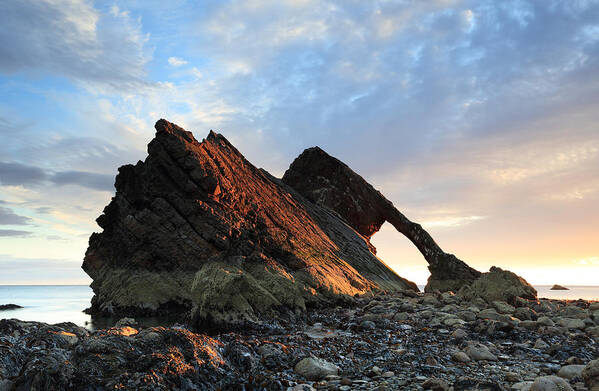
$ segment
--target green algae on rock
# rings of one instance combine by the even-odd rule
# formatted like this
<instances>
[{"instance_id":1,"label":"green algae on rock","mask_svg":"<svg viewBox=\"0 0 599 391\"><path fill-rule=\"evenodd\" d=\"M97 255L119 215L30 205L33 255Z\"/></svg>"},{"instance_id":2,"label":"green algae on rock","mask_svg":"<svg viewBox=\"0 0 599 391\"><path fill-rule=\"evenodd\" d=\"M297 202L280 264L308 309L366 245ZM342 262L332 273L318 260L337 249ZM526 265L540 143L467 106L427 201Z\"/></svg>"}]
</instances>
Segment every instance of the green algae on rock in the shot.
<instances>
[{"instance_id":1,"label":"green algae on rock","mask_svg":"<svg viewBox=\"0 0 599 391\"><path fill-rule=\"evenodd\" d=\"M496 301L512 302L515 298L520 297L525 299L534 300L537 298L537 292L526 280L512 272L496 267L491 267L488 273L482 273L481 277L468 286L464 286L458 293L470 301L476 298L481 298L485 300L489 303Z\"/></svg>"}]
</instances>

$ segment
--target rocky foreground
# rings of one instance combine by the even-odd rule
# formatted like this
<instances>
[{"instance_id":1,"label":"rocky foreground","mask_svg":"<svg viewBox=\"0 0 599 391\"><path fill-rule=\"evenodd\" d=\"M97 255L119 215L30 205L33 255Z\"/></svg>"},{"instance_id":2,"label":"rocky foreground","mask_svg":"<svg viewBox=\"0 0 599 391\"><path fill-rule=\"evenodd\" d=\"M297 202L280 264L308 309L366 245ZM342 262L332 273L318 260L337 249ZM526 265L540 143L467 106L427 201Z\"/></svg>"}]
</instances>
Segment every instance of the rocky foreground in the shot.
<instances>
[{"instance_id":1,"label":"rocky foreground","mask_svg":"<svg viewBox=\"0 0 599 391\"><path fill-rule=\"evenodd\" d=\"M405 291L386 295L356 298L343 307L308 310L303 320L293 324L271 324L237 333L218 334L210 336L191 332L183 326L139 328L133 319L121 319L114 328L92 332L70 323L52 325L14 320L0 320L0 390L94 390L117 389L162 390L448 390L507 390L536 391L599 390L599 302L581 301L570 302L553 300L530 301L518 299L515 306L499 301L488 303L481 299L468 300L459 295Z\"/></svg>"}]
</instances>

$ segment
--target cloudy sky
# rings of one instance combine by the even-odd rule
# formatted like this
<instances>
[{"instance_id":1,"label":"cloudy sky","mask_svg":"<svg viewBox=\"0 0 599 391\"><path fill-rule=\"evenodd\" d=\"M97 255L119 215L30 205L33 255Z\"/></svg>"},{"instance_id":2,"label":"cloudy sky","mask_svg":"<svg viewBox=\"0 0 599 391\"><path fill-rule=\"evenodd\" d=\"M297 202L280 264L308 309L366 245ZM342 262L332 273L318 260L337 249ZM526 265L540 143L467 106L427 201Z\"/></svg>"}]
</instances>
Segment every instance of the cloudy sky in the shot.
<instances>
[{"instance_id":1,"label":"cloudy sky","mask_svg":"<svg viewBox=\"0 0 599 391\"><path fill-rule=\"evenodd\" d=\"M233 2L172 0L168 1L3 0L0 9L0 284L90 282L80 267L90 233L100 229L94 222L112 195L114 177L118 166L144 159L156 119L166 118L192 131L201 140L211 128L220 131L254 163L279 176L304 148L317 145L344 161L384 193L406 215L427 227L443 248L484 272L492 265L506 266L536 284L599 284L599 2L589 0L363 1L257 0ZM402 275L422 284L427 279L426 262L406 239L386 225L373 239L381 257Z\"/></svg>"}]
</instances>

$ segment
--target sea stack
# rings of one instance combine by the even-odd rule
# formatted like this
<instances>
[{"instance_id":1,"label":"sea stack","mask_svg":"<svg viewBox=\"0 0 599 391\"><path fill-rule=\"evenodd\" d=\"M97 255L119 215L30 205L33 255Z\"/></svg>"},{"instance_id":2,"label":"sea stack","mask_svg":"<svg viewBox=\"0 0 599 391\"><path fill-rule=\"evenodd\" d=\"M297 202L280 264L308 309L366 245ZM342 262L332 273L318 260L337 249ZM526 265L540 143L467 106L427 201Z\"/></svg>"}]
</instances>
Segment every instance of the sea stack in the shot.
<instances>
[{"instance_id":1,"label":"sea stack","mask_svg":"<svg viewBox=\"0 0 599 391\"><path fill-rule=\"evenodd\" d=\"M156 137L148 145L148 156L144 162L121 167L116 178L116 194L97 221L104 232L92 234L82 268L94 279L91 285L95 294L92 300L91 313L109 315L148 315L189 312L192 321L198 328L240 324L281 316L291 317L304 311L306 306L329 302L358 294L381 291L418 290L415 284L400 277L375 256L367 240L355 231L337 213L307 200L287 185L252 165L222 135L212 132L200 143L192 134L165 120L156 122Z\"/></svg>"},{"instance_id":2,"label":"sea stack","mask_svg":"<svg viewBox=\"0 0 599 391\"><path fill-rule=\"evenodd\" d=\"M88 312L99 315L135 316L177 314L199 329L239 326L266 320L293 320L304 313L307 306L316 306L346 300L355 295L372 295L380 292L419 291L415 284L399 276L379 259L369 239L387 220L410 239L422 253L432 273L426 291L457 291L478 282L485 286L492 281L451 254L444 253L421 226L407 219L386 198L346 165L317 148L309 148L297 158L281 180L254 166L223 136L211 131L207 138L199 143L191 133L165 120L156 122L156 137L149 143L146 161L120 167L115 183L116 193L97 221L103 232L92 234L82 267L93 280L91 286L95 294ZM527 289L512 292L523 292L527 298L536 298L536 292L522 279L510 278Z\"/></svg>"}]
</instances>

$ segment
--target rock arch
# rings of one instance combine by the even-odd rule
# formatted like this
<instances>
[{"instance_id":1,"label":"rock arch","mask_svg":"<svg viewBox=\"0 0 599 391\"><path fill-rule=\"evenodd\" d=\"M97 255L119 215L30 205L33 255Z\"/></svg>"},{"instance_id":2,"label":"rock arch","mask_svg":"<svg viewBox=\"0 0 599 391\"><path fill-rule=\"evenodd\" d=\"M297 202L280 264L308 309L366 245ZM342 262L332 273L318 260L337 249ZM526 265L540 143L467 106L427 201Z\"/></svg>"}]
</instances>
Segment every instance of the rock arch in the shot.
<instances>
[{"instance_id":1,"label":"rock arch","mask_svg":"<svg viewBox=\"0 0 599 391\"><path fill-rule=\"evenodd\" d=\"M329 155L317 146L306 150L296 158L284 175L282 180L312 202L330 208L336 212L353 228L368 240L377 232L386 220L415 245L428 263L428 267L431 273L425 290L456 291L480 277L481 273L472 268L452 254L444 252L425 229L420 224L413 222L395 208L393 204L371 185L341 161Z\"/></svg>"}]
</instances>

